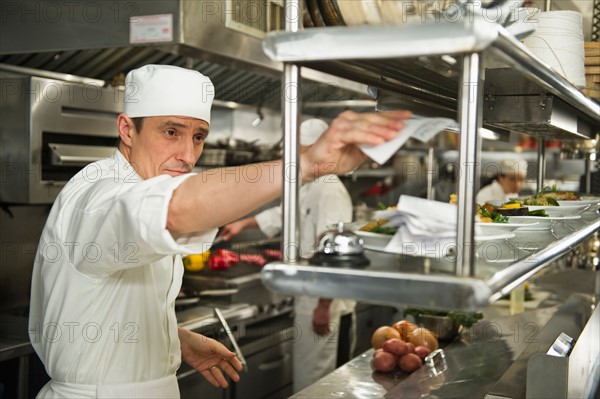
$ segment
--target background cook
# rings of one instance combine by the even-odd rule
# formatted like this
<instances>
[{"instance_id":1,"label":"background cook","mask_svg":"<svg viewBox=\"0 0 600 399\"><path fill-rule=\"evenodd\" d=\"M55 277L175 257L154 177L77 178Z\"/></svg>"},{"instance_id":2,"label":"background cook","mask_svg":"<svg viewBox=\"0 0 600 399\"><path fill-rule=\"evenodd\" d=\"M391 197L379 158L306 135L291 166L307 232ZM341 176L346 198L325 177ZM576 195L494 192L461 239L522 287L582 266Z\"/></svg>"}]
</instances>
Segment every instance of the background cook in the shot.
<instances>
[{"instance_id":1,"label":"background cook","mask_svg":"<svg viewBox=\"0 0 600 399\"><path fill-rule=\"evenodd\" d=\"M294 339L293 354L293 370L294 392L298 392L328 374L334 371L339 360L346 361L351 359L338 359L338 350L349 355L352 351L355 326L354 317L355 301L342 299L321 298L308 296L296 296L294 302L295 324L299 335ZM300 242L299 252L301 257L310 258L317 249L319 235L338 222L351 222L353 209L350 195L344 185L337 176L329 175L303 185L299 191L300 219ZM257 227L268 237L272 237L280 233L282 226L282 209L280 205L265 210L253 216L247 217L224 226L219 235L228 240L247 228ZM328 128L327 123L319 119L309 119L302 122L299 128L301 151L306 151ZM340 335L342 324L350 329L343 334L351 339L343 341L347 347L341 347Z\"/></svg>"}]
</instances>

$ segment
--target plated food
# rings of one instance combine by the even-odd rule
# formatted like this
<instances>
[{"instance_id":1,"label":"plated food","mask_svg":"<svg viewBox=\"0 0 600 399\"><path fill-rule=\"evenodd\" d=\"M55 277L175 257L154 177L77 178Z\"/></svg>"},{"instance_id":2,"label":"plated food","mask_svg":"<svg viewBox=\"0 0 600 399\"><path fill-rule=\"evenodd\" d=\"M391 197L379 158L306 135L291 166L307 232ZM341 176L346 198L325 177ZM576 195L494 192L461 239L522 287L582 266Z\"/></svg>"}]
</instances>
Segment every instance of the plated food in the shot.
<instances>
[{"instance_id":1,"label":"plated food","mask_svg":"<svg viewBox=\"0 0 600 399\"><path fill-rule=\"evenodd\" d=\"M568 216L577 215L587 210L591 206L588 204L579 204L581 205L561 206L529 206L530 211L538 211L543 210L548 216L553 217Z\"/></svg>"},{"instance_id":2,"label":"plated food","mask_svg":"<svg viewBox=\"0 0 600 399\"><path fill-rule=\"evenodd\" d=\"M544 187L540 192L528 197L514 199L514 201L523 204L521 205L544 206L559 206L558 201L572 201L581 199L574 191L559 191L554 184L552 187Z\"/></svg>"}]
</instances>

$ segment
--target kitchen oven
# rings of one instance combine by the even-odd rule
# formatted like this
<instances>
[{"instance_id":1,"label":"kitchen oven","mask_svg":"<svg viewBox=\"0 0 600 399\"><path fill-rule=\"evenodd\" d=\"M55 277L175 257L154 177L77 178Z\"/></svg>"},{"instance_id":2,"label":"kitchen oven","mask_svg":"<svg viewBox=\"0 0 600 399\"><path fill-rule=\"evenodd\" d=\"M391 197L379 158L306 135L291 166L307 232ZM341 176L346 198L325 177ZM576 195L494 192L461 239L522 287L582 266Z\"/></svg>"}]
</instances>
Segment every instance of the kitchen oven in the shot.
<instances>
[{"instance_id":1,"label":"kitchen oven","mask_svg":"<svg viewBox=\"0 0 600 399\"><path fill-rule=\"evenodd\" d=\"M249 399L271 399L289 397L293 394L292 357L292 344L298 333L293 324L292 305L270 309L250 304L235 304L231 305L219 304L222 311L247 363L247 370L240 373L240 381L232 384L225 390L213 387L206 379L184 363L178 371L177 376L182 399L193 398ZM207 304L178 312L178 318L181 326L214 338L233 349L225 332L213 314L213 304Z\"/></svg>"},{"instance_id":2,"label":"kitchen oven","mask_svg":"<svg viewBox=\"0 0 600 399\"><path fill-rule=\"evenodd\" d=\"M115 88L105 88L94 82L72 82L3 72L0 76L0 112L2 116L0 123L0 202L24 204L51 204L65 183L85 165L111 155L114 151L117 138L116 118L123 108L123 91Z\"/></svg>"}]
</instances>

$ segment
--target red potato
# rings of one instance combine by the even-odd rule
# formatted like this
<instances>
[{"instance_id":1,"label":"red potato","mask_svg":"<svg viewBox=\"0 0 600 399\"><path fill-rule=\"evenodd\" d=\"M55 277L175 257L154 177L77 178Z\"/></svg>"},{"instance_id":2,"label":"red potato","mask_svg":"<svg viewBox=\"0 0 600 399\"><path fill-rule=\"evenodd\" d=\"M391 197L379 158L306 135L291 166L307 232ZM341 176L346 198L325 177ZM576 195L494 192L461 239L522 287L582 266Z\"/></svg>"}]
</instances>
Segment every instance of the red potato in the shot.
<instances>
[{"instance_id":1,"label":"red potato","mask_svg":"<svg viewBox=\"0 0 600 399\"><path fill-rule=\"evenodd\" d=\"M398 366L403 372L411 373L420 368L422 364L421 358L417 355L413 353L408 353L401 357L398 361Z\"/></svg>"},{"instance_id":2,"label":"red potato","mask_svg":"<svg viewBox=\"0 0 600 399\"><path fill-rule=\"evenodd\" d=\"M410 343L407 343L408 348L408 352L406 353L414 353L415 351L415 347L412 343L408 342Z\"/></svg>"},{"instance_id":3,"label":"red potato","mask_svg":"<svg viewBox=\"0 0 600 399\"><path fill-rule=\"evenodd\" d=\"M401 356L409 352L408 344L401 340L402 339L389 339L383 343L383 351L393 354L397 356Z\"/></svg>"},{"instance_id":4,"label":"red potato","mask_svg":"<svg viewBox=\"0 0 600 399\"><path fill-rule=\"evenodd\" d=\"M414 352L417 355L422 359L424 359L431 353L431 349L429 347L423 346L417 346L419 347L415 347Z\"/></svg>"},{"instance_id":5,"label":"red potato","mask_svg":"<svg viewBox=\"0 0 600 399\"><path fill-rule=\"evenodd\" d=\"M382 372L389 372L393 370L396 366L396 358L393 354L385 352L386 351L382 351L374 355L372 362L372 367L376 370Z\"/></svg>"}]
</instances>

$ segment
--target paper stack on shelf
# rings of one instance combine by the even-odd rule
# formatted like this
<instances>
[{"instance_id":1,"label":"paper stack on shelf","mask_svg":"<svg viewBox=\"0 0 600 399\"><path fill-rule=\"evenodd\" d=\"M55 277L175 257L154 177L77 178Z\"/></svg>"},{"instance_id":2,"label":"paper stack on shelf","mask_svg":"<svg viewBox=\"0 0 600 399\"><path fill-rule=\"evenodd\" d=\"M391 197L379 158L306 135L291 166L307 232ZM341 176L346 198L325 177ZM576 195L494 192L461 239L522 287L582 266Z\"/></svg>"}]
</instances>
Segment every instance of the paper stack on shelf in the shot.
<instances>
[{"instance_id":1,"label":"paper stack on shelf","mask_svg":"<svg viewBox=\"0 0 600 399\"><path fill-rule=\"evenodd\" d=\"M600 101L600 42L584 42L585 60L586 87L582 91L587 95L593 99Z\"/></svg>"},{"instance_id":2,"label":"paper stack on shelf","mask_svg":"<svg viewBox=\"0 0 600 399\"><path fill-rule=\"evenodd\" d=\"M386 227L398 227L397 231L385 248L386 252L439 258L447 255L456 245L456 231L457 207L447 203L403 195L399 198L397 209L392 209L376 212L375 218L387 220Z\"/></svg>"}]
</instances>

